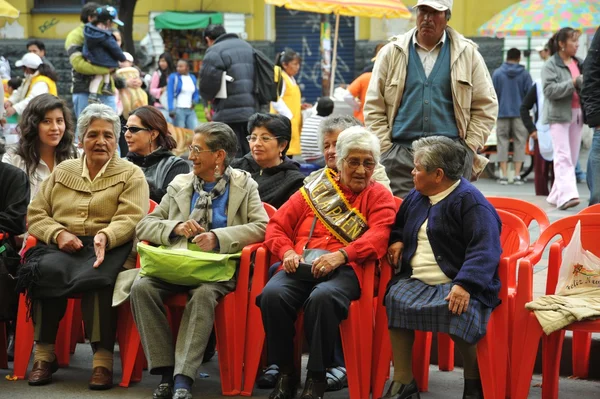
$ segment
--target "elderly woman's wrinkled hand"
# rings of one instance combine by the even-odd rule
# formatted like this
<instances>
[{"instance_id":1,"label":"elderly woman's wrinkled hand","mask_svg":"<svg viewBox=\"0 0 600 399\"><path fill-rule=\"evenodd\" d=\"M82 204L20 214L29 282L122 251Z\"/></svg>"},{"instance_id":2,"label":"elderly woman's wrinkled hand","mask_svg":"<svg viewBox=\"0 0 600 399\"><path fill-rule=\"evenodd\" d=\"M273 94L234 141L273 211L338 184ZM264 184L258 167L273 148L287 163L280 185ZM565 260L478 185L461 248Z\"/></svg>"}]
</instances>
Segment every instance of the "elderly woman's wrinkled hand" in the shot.
<instances>
[{"instance_id":1,"label":"elderly woman's wrinkled hand","mask_svg":"<svg viewBox=\"0 0 600 399\"><path fill-rule=\"evenodd\" d=\"M296 272L297 269L299 264L302 260L302 256L298 254L294 251L293 250L289 250L284 254L283 263L282 261L283 267L286 273L292 273Z\"/></svg>"},{"instance_id":2,"label":"elderly woman's wrinkled hand","mask_svg":"<svg viewBox=\"0 0 600 399\"><path fill-rule=\"evenodd\" d=\"M395 242L388 247L388 259L391 265L395 268L397 268L399 259L400 259L403 250L403 246L404 246L402 242Z\"/></svg>"},{"instance_id":3,"label":"elderly woman's wrinkled hand","mask_svg":"<svg viewBox=\"0 0 600 399\"><path fill-rule=\"evenodd\" d=\"M470 298L470 294L462 287L455 284L448 295L445 300L449 302L449 309L453 314L460 315L467 310Z\"/></svg>"},{"instance_id":4,"label":"elderly woman's wrinkled hand","mask_svg":"<svg viewBox=\"0 0 600 399\"><path fill-rule=\"evenodd\" d=\"M194 243L203 251L212 251L216 248L218 243L217 236L212 232L205 232L195 236L192 241Z\"/></svg>"},{"instance_id":5,"label":"elderly woman's wrinkled hand","mask_svg":"<svg viewBox=\"0 0 600 399\"><path fill-rule=\"evenodd\" d=\"M105 253L107 241L107 236L103 233L97 233L94 238L94 248L96 257L96 261L93 265L93 268L97 268L101 265L104 260Z\"/></svg>"},{"instance_id":6,"label":"elderly woman's wrinkled hand","mask_svg":"<svg viewBox=\"0 0 600 399\"><path fill-rule=\"evenodd\" d=\"M60 232L56 239L57 245L60 250L68 253L73 253L83 248L83 244L79 238L73 234L70 233L66 230L62 230L64 231Z\"/></svg>"},{"instance_id":7,"label":"elderly woman's wrinkled hand","mask_svg":"<svg viewBox=\"0 0 600 399\"><path fill-rule=\"evenodd\" d=\"M191 219L177 225L174 229L174 233L179 236L185 237L187 239L194 237L199 234L205 232L205 229L201 227L197 221Z\"/></svg>"},{"instance_id":8,"label":"elderly woman's wrinkled hand","mask_svg":"<svg viewBox=\"0 0 600 399\"><path fill-rule=\"evenodd\" d=\"M314 277L318 279L327 275L332 272L337 268L345 263L345 257L340 251L336 251L328 254L322 255L313 261L312 268L312 273Z\"/></svg>"}]
</instances>

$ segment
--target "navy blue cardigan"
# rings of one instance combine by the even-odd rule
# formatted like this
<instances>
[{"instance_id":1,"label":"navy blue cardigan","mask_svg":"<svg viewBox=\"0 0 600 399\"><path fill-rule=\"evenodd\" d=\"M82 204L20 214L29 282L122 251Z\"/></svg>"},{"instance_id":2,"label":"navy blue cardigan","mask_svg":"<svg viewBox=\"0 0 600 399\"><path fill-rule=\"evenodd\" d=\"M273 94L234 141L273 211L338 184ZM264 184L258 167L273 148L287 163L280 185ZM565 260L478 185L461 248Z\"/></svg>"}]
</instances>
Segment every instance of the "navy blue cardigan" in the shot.
<instances>
[{"instance_id":1,"label":"navy blue cardigan","mask_svg":"<svg viewBox=\"0 0 600 399\"><path fill-rule=\"evenodd\" d=\"M412 270L410 263L416 251L418 230L428 218L427 235L437 262L442 270L453 282L467 290L470 295L489 307L495 307L500 303L498 296L500 285L497 269L502 250L500 242L501 222L498 215L493 207L478 189L462 177L461 182L456 189L436 205L431 206L429 198L413 189L405 198L397 214L395 224L390 235L390 244L400 241L404 243L400 273L395 276L390 285L402 278L410 277Z\"/></svg>"}]
</instances>

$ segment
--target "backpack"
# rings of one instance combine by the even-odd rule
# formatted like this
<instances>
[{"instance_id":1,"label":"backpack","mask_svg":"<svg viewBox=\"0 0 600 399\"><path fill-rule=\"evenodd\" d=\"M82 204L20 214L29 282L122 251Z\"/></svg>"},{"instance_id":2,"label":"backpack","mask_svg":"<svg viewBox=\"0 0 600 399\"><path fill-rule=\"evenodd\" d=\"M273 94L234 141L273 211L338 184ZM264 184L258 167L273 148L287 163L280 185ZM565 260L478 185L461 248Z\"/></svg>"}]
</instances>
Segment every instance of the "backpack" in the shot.
<instances>
[{"instance_id":1,"label":"backpack","mask_svg":"<svg viewBox=\"0 0 600 399\"><path fill-rule=\"evenodd\" d=\"M255 71L254 78L254 93L260 105L266 105L273 101L277 101L281 92L282 83L281 68L269 60L264 53L256 49L253 49Z\"/></svg>"}]
</instances>

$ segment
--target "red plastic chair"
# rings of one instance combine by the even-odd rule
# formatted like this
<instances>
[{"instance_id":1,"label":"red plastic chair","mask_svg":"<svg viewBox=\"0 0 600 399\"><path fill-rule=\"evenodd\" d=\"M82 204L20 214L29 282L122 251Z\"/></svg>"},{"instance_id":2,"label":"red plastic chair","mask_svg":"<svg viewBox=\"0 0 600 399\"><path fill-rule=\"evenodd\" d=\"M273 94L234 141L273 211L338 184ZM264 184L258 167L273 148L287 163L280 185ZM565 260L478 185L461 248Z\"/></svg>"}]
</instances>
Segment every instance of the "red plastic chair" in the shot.
<instances>
[{"instance_id":1,"label":"red plastic chair","mask_svg":"<svg viewBox=\"0 0 600 399\"><path fill-rule=\"evenodd\" d=\"M266 263L266 252L261 243L247 246L243 249L240 264L235 291L227 295L220 301L215 310L215 327L222 393L226 396L234 396L239 395L242 383L243 360L245 340L245 332L248 304L248 296L250 276L250 270L253 257L255 269L264 267ZM144 357L139 334L135 325L129 302L119 307L120 318L126 321L118 332L118 337L122 336L123 340L119 342L120 350L125 353L123 367L123 378L121 386L127 386L131 374L140 370ZM169 311L173 336L176 337L182 315L188 299L187 292L169 297L165 303ZM269 217L277 210L270 205L262 203Z\"/></svg>"},{"instance_id":2,"label":"red plastic chair","mask_svg":"<svg viewBox=\"0 0 600 399\"><path fill-rule=\"evenodd\" d=\"M55 345L55 352L60 367L68 367L70 360L70 354L74 352L74 348L81 332L82 320L80 298L69 298L67 302L67 306L65 314L60 322ZM19 310L17 316L17 322L15 338L14 376L20 379L25 379L34 341L34 328L33 321L27 318L26 296L22 293L19 297ZM26 244L22 252L22 256L31 248L37 244L37 239L30 235L27 239ZM152 200L149 200L149 212L153 211L158 204ZM135 375L135 381L141 380L141 367ZM123 355L121 352L122 360L123 362Z\"/></svg>"},{"instance_id":3,"label":"red plastic chair","mask_svg":"<svg viewBox=\"0 0 600 399\"><path fill-rule=\"evenodd\" d=\"M578 215L587 214L596 214L600 213L600 203L586 207L579 212L578 211Z\"/></svg>"},{"instance_id":4,"label":"red plastic chair","mask_svg":"<svg viewBox=\"0 0 600 399\"><path fill-rule=\"evenodd\" d=\"M561 330L546 336L543 332L533 312L525 309L525 304L533 300L533 267L541 258L545 248L555 236L560 236L563 242L569 242L577 222L581 220L581 237L583 247L597 255L600 255L600 248L597 237L600 232L600 214L584 214L566 217L554 222L544 231L535 244L533 252L521 261L519 269L513 332L512 357L520 360L511 364L511 374L513 383L511 389L513 399L527 398L529 390L540 337L542 337L542 399L558 398L558 388L560 361L565 330L585 333L600 332L600 321L592 321L576 322ZM561 260L560 254L563 246L559 243L555 243L550 246L546 287L546 295L555 294ZM573 355L581 358L589 365L589 350L576 352L574 347Z\"/></svg>"},{"instance_id":5,"label":"red plastic chair","mask_svg":"<svg viewBox=\"0 0 600 399\"><path fill-rule=\"evenodd\" d=\"M498 210L506 211L519 217L525 224L529 228L534 221L537 222L540 233L546 229L550 223L546 213L542 208L532 203L516 198L488 196L488 201ZM438 362L439 370L444 371L452 371L454 368L454 343L447 334L437 334L438 350ZM508 275L509 325L512 325L516 282L516 263L510 265ZM510 389L510 381L507 379L507 389ZM509 342L511 341L512 331L509 331Z\"/></svg>"},{"instance_id":6,"label":"red plastic chair","mask_svg":"<svg viewBox=\"0 0 600 399\"><path fill-rule=\"evenodd\" d=\"M493 398L504 399L506 387L508 356L508 306L506 301L508 293L506 282L508 278L508 271L511 264L516 264L517 260L526 255L529 249L529 233L524 223L516 216L504 211L497 211L502 221L501 243L503 250L498 272L501 282L501 288L499 296L502 302L492 313L487 329L487 335L477 344L477 353L481 379L483 383L484 395L488 399ZM391 357L391 346L388 329L388 321L385 308L382 303L377 309L375 331L373 344L374 352L380 355L373 358L372 375L373 398L382 396L389 369ZM421 392L428 391L430 351L432 336L431 332L416 331L413 347L413 374ZM392 276L392 269L387 260L382 265L379 290L379 297L383 299L387 285Z\"/></svg>"}]
</instances>

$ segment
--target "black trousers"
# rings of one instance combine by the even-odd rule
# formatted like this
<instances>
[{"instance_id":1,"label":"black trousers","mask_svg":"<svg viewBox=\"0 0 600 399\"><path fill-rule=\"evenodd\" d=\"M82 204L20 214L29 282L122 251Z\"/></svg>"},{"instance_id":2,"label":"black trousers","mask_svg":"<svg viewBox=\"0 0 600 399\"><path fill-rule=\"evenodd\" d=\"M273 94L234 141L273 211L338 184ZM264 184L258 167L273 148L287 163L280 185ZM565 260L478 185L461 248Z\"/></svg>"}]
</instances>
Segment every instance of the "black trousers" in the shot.
<instances>
[{"instance_id":1,"label":"black trousers","mask_svg":"<svg viewBox=\"0 0 600 399\"><path fill-rule=\"evenodd\" d=\"M242 122L230 123L226 122L227 125L233 130L236 135L238 143L238 149L236 154L236 158L241 158L250 151L249 143L246 137L248 136L247 126L247 122Z\"/></svg>"},{"instance_id":2,"label":"black trousers","mask_svg":"<svg viewBox=\"0 0 600 399\"><path fill-rule=\"evenodd\" d=\"M282 271L269 280L262 293L257 299L257 304L261 309L266 338L268 364L277 364L283 370L293 368L293 345L295 332L295 323L299 309L304 308L304 330L309 346L310 353L307 369L313 372L323 372L334 363L334 354L341 321L347 318L350 302L360 297L360 286L354 270L348 266L342 266L333 272L331 278L325 282L317 283L297 280Z\"/></svg>"},{"instance_id":3,"label":"black trousers","mask_svg":"<svg viewBox=\"0 0 600 399\"><path fill-rule=\"evenodd\" d=\"M89 338L94 352L99 347L113 352L116 334L117 311L112 305L113 286L106 288L89 292L82 295L81 301L82 313L86 334ZM59 324L65 313L67 305L67 297L35 300L34 309L35 341L50 344L55 344Z\"/></svg>"}]
</instances>

